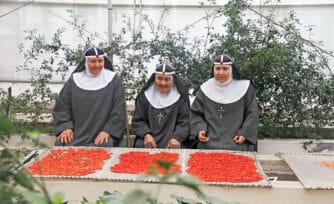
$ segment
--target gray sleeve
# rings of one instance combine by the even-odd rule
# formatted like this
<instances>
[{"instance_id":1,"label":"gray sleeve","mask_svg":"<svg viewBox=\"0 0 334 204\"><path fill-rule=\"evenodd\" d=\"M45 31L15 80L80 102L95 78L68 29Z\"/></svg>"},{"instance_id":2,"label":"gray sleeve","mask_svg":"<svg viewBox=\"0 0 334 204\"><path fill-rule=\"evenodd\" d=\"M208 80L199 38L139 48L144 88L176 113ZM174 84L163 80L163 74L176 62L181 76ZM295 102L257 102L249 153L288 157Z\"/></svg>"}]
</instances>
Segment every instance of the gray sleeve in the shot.
<instances>
[{"instance_id":1,"label":"gray sleeve","mask_svg":"<svg viewBox=\"0 0 334 204\"><path fill-rule=\"evenodd\" d=\"M238 130L237 134L240 135L245 136L247 140L253 144L256 144L257 140L258 128L259 115L258 114L258 109L254 87L251 84L245 96L246 98L245 103L244 118L242 127Z\"/></svg>"},{"instance_id":2,"label":"gray sleeve","mask_svg":"<svg viewBox=\"0 0 334 204\"><path fill-rule=\"evenodd\" d=\"M189 134L189 111L190 107L181 97L180 102L178 105L178 113L175 126L174 135L179 142L182 142L186 140Z\"/></svg>"},{"instance_id":3,"label":"gray sleeve","mask_svg":"<svg viewBox=\"0 0 334 204\"><path fill-rule=\"evenodd\" d=\"M72 106L71 108L71 84L69 79L65 84L61 90L57 99L56 100L55 106L52 113L55 132L55 135L58 136L63 130L68 129L73 129Z\"/></svg>"},{"instance_id":4,"label":"gray sleeve","mask_svg":"<svg viewBox=\"0 0 334 204\"><path fill-rule=\"evenodd\" d=\"M153 131L149 128L148 106L148 102L145 97L143 93L142 95L138 96L137 100L136 101L134 115L132 119L132 129L136 136L137 136L143 139L145 134Z\"/></svg>"},{"instance_id":5,"label":"gray sleeve","mask_svg":"<svg viewBox=\"0 0 334 204\"><path fill-rule=\"evenodd\" d=\"M125 94L121 79L116 75L114 79L112 80L116 80L112 83L114 83L112 106L111 111L109 115L108 120L104 126L102 130L107 132L115 139L114 144L116 145L123 139L125 126L126 116Z\"/></svg>"},{"instance_id":6,"label":"gray sleeve","mask_svg":"<svg viewBox=\"0 0 334 204\"><path fill-rule=\"evenodd\" d=\"M195 139L196 139L199 131L207 131L207 124L204 119L204 95L200 89L194 101L191 106L190 111L190 133L192 138Z\"/></svg>"}]
</instances>

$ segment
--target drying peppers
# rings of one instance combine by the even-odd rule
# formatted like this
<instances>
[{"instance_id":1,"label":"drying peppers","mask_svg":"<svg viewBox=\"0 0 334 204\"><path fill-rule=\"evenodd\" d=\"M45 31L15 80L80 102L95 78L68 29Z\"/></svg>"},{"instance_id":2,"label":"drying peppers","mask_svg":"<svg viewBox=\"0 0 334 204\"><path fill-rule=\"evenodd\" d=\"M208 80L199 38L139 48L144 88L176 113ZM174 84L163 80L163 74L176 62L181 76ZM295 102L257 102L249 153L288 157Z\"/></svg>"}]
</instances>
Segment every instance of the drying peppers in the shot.
<instances>
[{"instance_id":1,"label":"drying peppers","mask_svg":"<svg viewBox=\"0 0 334 204\"><path fill-rule=\"evenodd\" d=\"M324 161L320 162L320 165L326 167L333 169L334 169L334 162L332 161L333 162L329 161Z\"/></svg>"},{"instance_id":2,"label":"drying peppers","mask_svg":"<svg viewBox=\"0 0 334 204\"><path fill-rule=\"evenodd\" d=\"M196 177L206 182L219 182L244 183L261 181L263 178L257 170L254 159L250 157L226 152L196 152L190 154L187 163L187 173ZM103 149L93 148L74 148L62 149L61 148L52 150L44 157L39 161L34 162L28 166L28 170L34 175L57 176L83 176L91 174L103 168L105 161L111 158L111 153ZM176 172L182 173L181 166L176 162L180 159L178 153L163 152L151 153L144 151L131 151L120 154L118 158L118 163L110 167L110 171L114 173L137 174L144 174L154 172L161 174ZM333 163L329 164L324 162L320 164L332 168Z\"/></svg>"},{"instance_id":3,"label":"drying peppers","mask_svg":"<svg viewBox=\"0 0 334 204\"><path fill-rule=\"evenodd\" d=\"M33 162L29 167L28 165L28 170L34 175L46 175L69 176L82 176L94 173L97 170L102 169L105 160L112 158L109 152L105 150L101 149L76 149L70 148L68 149L58 149L52 150L44 157L39 161Z\"/></svg>"},{"instance_id":4,"label":"drying peppers","mask_svg":"<svg viewBox=\"0 0 334 204\"><path fill-rule=\"evenodd\" d=\"M192 175L206 182L229 182L233 183L246 182L255 182L259 181L263 179L261 175L257 171L254 160L250 157L229 153L215 152L207 153L201 152L197 152L191 154L187 164L188 166L187 172Z\"/></svg>"},{"instance_id":5,"label":"drying peppers","mask_svg":"<svg viewBox=\"0 0 334 204\"><path fill-rule=\"evenodd\" d=\"M111 167L110 170L115 173L141 174L149 173L152 168L156 170L158 174L165 174L169 172L181 172L181 166L174 163L179 159L179 154L175 153L162 152L150 154L148 152L134 151L131 152L124 153L119 156L119 163ZM170 169L164 168L158 164L158 160L159 161L172 164Z\"/></svg>"}]
</instances>

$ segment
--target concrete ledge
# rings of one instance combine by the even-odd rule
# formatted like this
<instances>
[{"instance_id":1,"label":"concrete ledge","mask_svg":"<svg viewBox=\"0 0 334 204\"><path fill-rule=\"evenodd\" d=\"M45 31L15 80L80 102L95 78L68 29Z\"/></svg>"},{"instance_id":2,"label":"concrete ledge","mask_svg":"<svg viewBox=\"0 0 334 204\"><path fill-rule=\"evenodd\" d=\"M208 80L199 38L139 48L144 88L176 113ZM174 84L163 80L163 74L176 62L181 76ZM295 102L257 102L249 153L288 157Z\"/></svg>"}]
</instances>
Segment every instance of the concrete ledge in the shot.
<instances>
[{"instance_id":1,"label":"concrete ledge","mask_svg":"<svg viewBox=\"0 0 334 204\"><path fill-rule=\"evenodd\" d=\"M169 195L174 194L200 202L194 192L182 186L174 184L144 183L135 182L113 181L74 179L52 179L48 178L43 181L50 195L61 192L69 204L78 203L82 200L83 196L90 201L94 201L106 191L112 192L116 191L120 192L124 195L132 191L139 189L158 197L158 201L166 203L177 203ZM271 181L272 187L223 186L207 185L200 186L201 190L208 195L220 198L230 202L249 203L247 204L269 203L274 204L289 203L293 204L298 203L310 204L317 203L332 203L334 199L334 195L333 190L305 190L299 181L281 180ZM265 173L280 174L293 174L284 161L277 153L283 151L294 152L298 151L303 152L307 151L302 147L305 142L309 142L311 140L279 139L260 139L259 146L258 158ZM15 148L36 148L40 147L44 144L53 147L55 137L47 135L40 135L27 140L23 140L18 136L13 136L8 143L8 147ZM320 141L326 143L334 143L332 140Z\"/></svg>"},{"instance_id":2,"label":"concrete ledge","mask_svg":"<svg viewBox=\"0 0 334 204\"><path fill-rule=\"evenodd\" d=\"M284 203L289 204L303 203L303 204L326 203L332 203L334 198L333 190L305 190L299 182L292 182L288 181L280 182L272 182L273 188L249 187L215 186L211 185L204 185L199 188L208 195L223 199L230 202L235 202L253 204L265 203L276 204ZM170 197L171 194L175 194L186 198L200 201L194 193L182 186L173 184L142 183L124 182L104 182L72 180L46 180L44 182L48 191L52 195L58 192L63 192L66 199L70 201L69 203L79 203L83 196L90 201L95 201L106 189L110 192L118 191L124 195L134 190L142 190L155 196L159 199L158 201L166 203L178 203Z\"/></svg>"}]
</instances>

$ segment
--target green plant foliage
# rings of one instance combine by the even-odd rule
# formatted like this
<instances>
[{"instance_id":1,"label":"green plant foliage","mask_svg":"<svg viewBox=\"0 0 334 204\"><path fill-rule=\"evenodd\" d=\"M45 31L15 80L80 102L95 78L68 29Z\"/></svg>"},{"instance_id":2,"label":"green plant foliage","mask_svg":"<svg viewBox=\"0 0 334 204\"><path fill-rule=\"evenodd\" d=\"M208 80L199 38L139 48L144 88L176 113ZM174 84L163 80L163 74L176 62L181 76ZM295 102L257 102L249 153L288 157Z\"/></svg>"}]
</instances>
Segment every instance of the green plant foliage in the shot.
<instances>
[{"instance_id":1,"label":"green plant foliage","mask_svg":"<svg viewBox=\"0 0 334 204\"><path fill-rule=\"evenodd\" d=\"M33 121L37 121L39 116L50 109L46 106L53 101L57 94L51 92L47 85L55 75L61 75L64 80L71 67L75 66L81 58L81 50L86 46L96 42L112 56L113 61L118 61L112 65L123 79L127 100L133 100L145 82L147 77L148 64L160 56L167 56L176 69L176 74L184 84L196 94L201 84L211 76L212 59L226 50L234 56L241 73L250 79L254 84L259 105L260 121L260 137L275 137L330 138L334 135L321 135L321 128L333 125L334 90L333 75L328 66L328 57L334 57L332 52L322 49L321 43L304 39L298 29L300 23L295 13L291 12L287 18L278 21L275 15L276 4L270 5L271 1L267 1L268 14L262 13L251 7L247 0L234 0L220 7L201 7L206 10L205 16L199 20L206 22L205 30L207 35L189 38L189 30L196 22L177 32L172 32L164 24L164 17L169 14L168 9L164 8L159 19L152 20L149 15L143 15L142 27L151 34L143 38L141 32L134 33L130 18L125 16L123 26L118 33L113 33L113 41L110 46L95 33L90 32L86 27L86 22L81 20L81 17L70 11L73 29L82 43L74 48L64 44L62 39L65 29L60 27L50 40L33 29L26 31L25 47L21 46L20 50L26 61L17 69L27 71L30 75L30 79L33 88L8 102L5 96L0 98L0 103L10 108L12 115L19 112L32 114ZM254 19L249 19L246 12L251 12L259 17ZM225 32L217 32L217 28L224 28ZM1 107L0 112L6 112ZM221 22L222 17L227 20ZM308 31L312 33L312 26Z\"/></svg>"},{"instance_id":2,"label":"green plant foliage","mask_svg":"<svg viewBox=\"0 0 334 204\"><path fill-rule=\"evenodd\" d=\"M145 15L144 20L152 34L152 39L137 39L141 44L143 61L148 61L156 56L168 56L176 69L176 74L188 88L194 90L193 94L196 94L201 84L211 76L212 59L226 50L234 56L241 73L251 79L256 89L260 114L260 136L279 137L295 136L304 138L311 137L321 138L320 129L327 125L333 125L333 111L334 103L333 74L329 72L327 57L333 57L332 53L321 48L321 44L303 39L297 27L299 20L293 12L284 20L276 22L273 14L276 7L272 7L273 11L267 16L251 8L247 0L228 1L225 6L214 10L211 9L203 19L207 21L207 35L203 38L188 39L187 30L173 33L161 23L165 14L168 10L164 10L157 26ZM258 20L250 19L245 15L245 11L254 13L259 16ZM225 16L227 20L222 26L214 21L220 16ZM221 33L215 32L215 27L225 27L227 32Z\"/></svg>"},{"instance_id":3,"label":"green plant foliage","mask_svg":"<svg viewBox=\"0 0 334 204\"><path fill-rule=\"evenodd\" d=\"M1 141L3 137L7 136L11 135L10 134L13 130L12 131L12 126L8 118L3 116L0 113L0 141Z\"/></svg>"},{"instance_id":4,"label":"green plant foliage","mask_svg":"<svg viewBox=\"0 0 334 204\"><path fill-rule=\"evenodd\" d=\"M125 198L125 196L118 192L112 192L104 191L103 195L99 197L100 201L103 203L112 203L119 204L124 202Z\"/></svg>"},{"instance_id":5,"label":"green plant foliage","mask_svg":"<svg viewBox=\"0 0 334 204\"><path fill-rule=\"evenodd\" d=\"M147 69L146 65L158 56L168 56L175 68L177 75L187 87L194 90L193 95L197 92L201 84L210 77L212 59L226 50L235 57L237 65L243 74L251 79L255 86L259 105L262 136L275 136L294 135L298 133L303 137L315 137L319 139L324 136L319 133L321 128L327 125L333 125L334 88L334 76L328 69L328 57L333 57L332 53L322 49L321 44L302 38L297 27L300 23L295 13L291 12L286 19L276 22L274 10L267 16L251 8L246 0L234 0L219 8L213 7L202 9L208 9L207 15L202 18L207 22L206 31L206 36L189 39L187 29L174 33L163 25L164 16L168 14L168 9L163 9L160 19L153 22L148 15L144 15L143 26L151 31L151 38L143 39L141 33L133 33L129 18L124 17L124 26L119 33L113 35L114 40L109 48L106 42L95 33L87 32L86 23L72 11L69 12L73 20L71 24L82 43L74 48L63 43L64 28L59 28L50 40L33 29L26 31L25 46L21 45L20 49L25 61L16 69L28 72L32 88L17 97L12 98L4 91L0 89L0 143L3 148L0 155L0 202L5 203L64 203L62 194L58 194L51 198L43 185L22 168L21 153L14 153L1 144L1 140L13 132L13 126L16 132L27 134L27 129L35 130L40 116L44 113L50 113L49 104L53 102L58 93L52 93L48 85L56 76L60 76L64 81L71 70L81 59L81 52L83 48L100 39L99 45L120 62L114 65L115 70L121 75L127 92L127 100L133 100L147 78ZM200 188L201 184L198 180L173 173L162 175L156 175L156 169L152 168L150 176L155 175L163 184L173 178L178 184L191 190L205 203L228 203L224 200L204 194ZM95 203L158 203L159 189L157 195L152 195L139 189L126 195L117 192L110 193L106 191ZM197 201L176 195L170 195L179 203L198 203ZM15 117L17 113L31 114L31 122L18 121ZM260 18L256 20L247 19L246 11L258 14ZM157 163L167 170L171 169L171 164L163 162ZM222 25L217 23L216 19L223 16L228 20ZM216 33L215 27L223 26L227 31L223 33ZM90 203L87 199L83 198L82 203ZM25 123L24 129L19 128ZM9 122L14 121L14 126ZM40 129L46 130L45 126Z\"/></svg>"},{"instance_id":6,"label":"green plant foliage","mask_svg":"<svg viewBox=\"0 0 334 204\"><path fill-rule=\"evenodd\" d=\"M62 197L58 195L54 195L53 201L49 196L43 184L38 181L28 173L26 169L23 166L24 154L24 150L12 150L7 148L2 142L3 138L0 138L0 199L1 203L12 204L23 204L27 203L28 204L32 203L41 204L49 204L51 203L58 204L62 203ZM0 115L0 117L1 137L5 134L11 134L11 122L6 118Z\"/></svg>"},{"instance_id":7,"label":"green plant foliage","mask_svg":"<svg viewBox=\"0 0 334 204\"><path fill-rule=\"evenodd\" d=\"M14 177L14 181L18 184L27 189L27 190L34 191L34 186L32 182L31 176L24 170L19 170L15 173Z\"/></svg>"},{"instance_id":8,"label":"green plant foliage","mask_svg":"<svg viewBox=\"0 0 334 204\"><path fill-rule=\"evenodd\" d=\"M37 30L33 29L25 31L26 35L25 39L27 43L24 47L22 43L19 50L23 55L25 60L22 65L17 67L17 71L27 71L30 75L30 80L32 89L28 89L23 93L18 96L16 100L20 101L21 106L16 106L16 112L33 114L32 121L37 121L39 116L43 113L48 112L48 105L56 98L56 94L52 92L47 84L59 74L63 80L64 79L70 68L78 60L73 60L76 52L71 50L73 54L69 54L70 51L67 45L62 44L61 38L65 30L64 28L59 28L53 36L50 43L44 35L38 34Z\"/></svg>"},{"instance_id":9,"label":"green plant foliage","mask_svg":"<svg viewBox=\"0 0 334 204\"><path fill-rule=\"evenodd\" d=\"M209 13L203 19L207 21L207 36L203 38L198 38L194 40L187 38L186 32L172 33L165 27L154 40L148 43L151 50L150 55L167 55L176 67L178 77L190 88L196 93L202 83L210 77L212 63L212 59L226 50L234 56L241 73L250 79L254 84L259 105L260 123L260 136L273 137L288 137L317 138L326 137L333 138L333 134L329 135L320 135L321 127L333 125L334 90L333 81L333 75L328 68L328 57L333 57L332 53L321 48L321 44L302 38L300 32L297 27L300 23L294 12L291 12L289 16L281 21L275 22L274 10L267 16L254 10L245 0L230 1L224 6ZM259 16L258 20L247 18L245 12L252 12ZM221 25L213 22L222 15L226 18L226 22ZM223 33L216 33L213 24L217 27L222 26L227 30ZM273 5L272 10L277 8Z\"/></svg>"},{"instance_id":10,"label":"green plant foliage","mask_svg":"<svg viewBox=\"0 0 334 204\"><path fill-rule=\"evenodd\" d=\"M204 203L209 204L240 204L237 202L229 202L220 198L212 197L211 196L199 197L203 202L201 202L191 199L185 198L184 197L173 194L170 196L175 199L179 204L202 204L204 201Z\"/></svg>"},{"instance_id":11,"label":"green plant foliage","mask_svg":"<svg viewBox=\"0 0 334 204\"><path fill-rule=\"evenodd\" d=\"M131 31L132 28L130 23L130 19L126 17L123 18L123 23L127 27L122 28L119 34L113 34L114 41L111 45L109 52L113 54L113 59L120 61L116 64L113 64L115 71L118 72L122 79L126 93L126 100L134 100L141 87L143 86L146 80L147 71L147 67L144 67L142 55L143 45L140 34L134 35Z\"/></svg>"},{"instance_id":12,"label":"green plant foliage","mask_svg":"<svg viewBox=\"0 0 334 204\"><path fill-rule=\"evenodd\" d=\"M181 196L175 195L177 194L173 194L170 196L176 200L178 204L202 204L202 202L199 202L195 200L187 198L185 198Z\"/></svg>"},{"instance_id":13,"label":"green plant foliage","mask_svg":"<svg viewBox=\"0 0 334 204\"><path fill-rule=\"evenodd\" d=\"M167 170L170 170L173 164L174 163L169 162L165 162L165 161L158 160L157 162L158 166L159 166Z\"/></svg>"},{"instance_id":14,"label":"green plant foliage","mask_svg":"<svg viewBox=\"0 0 334 204\"><path fill-rule=\"evenodd\" d=\"M203 185L202 182L195 178L194 177L182 176L177 175L177 183L187 188L192 190L201 198L207 197L206 196L200 189L200 185Z\"/></svg>"},{"instance_id":15,"label":"green plant foliage","mask_svg":"<svg viewBox=\"0 0 334 204\"><path fill-rule=\"evenodd\" d=\"M158 186L156 195L153 195L140 189L133 190L125 195L117 191L113 192L105 191L102 196L99 196L95 203L114 204L134 204L132 203L141 204L161 204L163 203L158 201L160 190L160 186ZM222 199L207 195L200 190L200 186L204 184L196 178L188 176L184 176L176 173L169 173L162 175L158 175L155 171L145 175L151 177L153 176L158 179L159 183L163 184L170 179L175 180L177 184L191 190L191 191L195 193L200 200L207 204L231 204L235 202L230 203ZM175 194L169 196L174 199L181 204L198 204L203 203L191 199L185 198ZM174 163L158 161L160 162L157 162L159 167L164 168L167 172L171 172L171 168ZM82 204L87 204L92 203L85 198L83 198Z\"/></svg>"},{"instance_id":16,"label":"green plant foliage","mask_svg":"<svg viewBox=\"0 0 334 204\"><path fill-rule=\"evenodd\" d=\"M250 8L246 1L239 0L230 2L224 7L223 12L227 17L227 21L224 25L227 29L227 35L214 35L212 47L215 52L226 49L235 56L237 64L241 71L252 80L256 89L260 111L260 119L263 126L261 134L265 135L284 136L284 134L292 135L296 135L295 130L304 131L300 133L305 137L310 136L310 128L319 128L331 124L330 118L333 118L333 99L334 91L332 83L330 79L333 78L332 72L326 75L326 71L328 67L327 52L319 48L318 44L303 39L297 27L299 20L292 11L289 17L280 22L275 22L273 16L265 18L265 22L260 20L253 22L245 17L244 11Z\"/></svg>"},{"instance_id":17,"label":"green plant foliage","mask_svg":"<svg viewBox=\"0 0 334 204\"><path fill-rule=\"evenodd\" d=\"M22 161L24 156L23 151L19 150L11 150L7 148L0 142L0 146L2 150L0 152L0 197L1 203L12 204L28 204L32 203L41 204L58 204L63 203L63 199L61 195L57 194L51 198L45 188L44 184L32 177L24 167Z\"/></svg>"}]
</instances>

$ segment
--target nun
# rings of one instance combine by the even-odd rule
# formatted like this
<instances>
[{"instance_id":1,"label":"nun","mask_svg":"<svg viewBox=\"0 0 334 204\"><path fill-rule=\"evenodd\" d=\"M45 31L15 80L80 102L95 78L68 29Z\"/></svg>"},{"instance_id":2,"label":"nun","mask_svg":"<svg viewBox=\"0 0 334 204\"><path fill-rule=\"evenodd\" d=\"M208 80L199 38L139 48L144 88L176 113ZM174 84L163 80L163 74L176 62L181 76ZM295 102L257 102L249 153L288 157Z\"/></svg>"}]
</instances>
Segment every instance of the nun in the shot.
<instances>
[{"instance_id":1,"label":"nun","mask_svg":"<svg viewBox=\"0 0 334 204\"><path fill-rule=\"evenodd\" d=\"M167 58L162 58L156 67L155 71L151 76L138 95L135 102L135 109L132 121L132 129L136 136L134 144L134 147L143 148L164 148L177 149L182 147L182 142L188 138L189 134L189 112L190 106L188 92L175 75L174 69Z\"/></svg>"},{"instance_id":2,"label":"nun","mask_svg":"<svg viewBox=\"0 0 334 204\"><path fill-rule=\"evenodd\" d=\"M190 117L191 137L198 140L197 149L215 149L241 151L257 151L258 117L258 111L255 90L250 80L241 76L234 62L234 58L230 55L226 53L217 57L213 62L211 78L202 84L190 109Z\"/></svg>"},{"instance_id":3,"label":"nun","mask_svg":"<svg viewBox=\"0 0 334 204\"><path fill-rule=\"evenodd\" d=\"M110 61L104 56L104 52L97 47L91 46L86 49L83 54L83 60L73 72L62 88L56 101L53 113L53 117L56 139L55 146L94 146L109 147L118 146L122 139L124 134L125 122L125 98L124 89L120 77L114 72Z\"/></svg>"}]
</instances>

